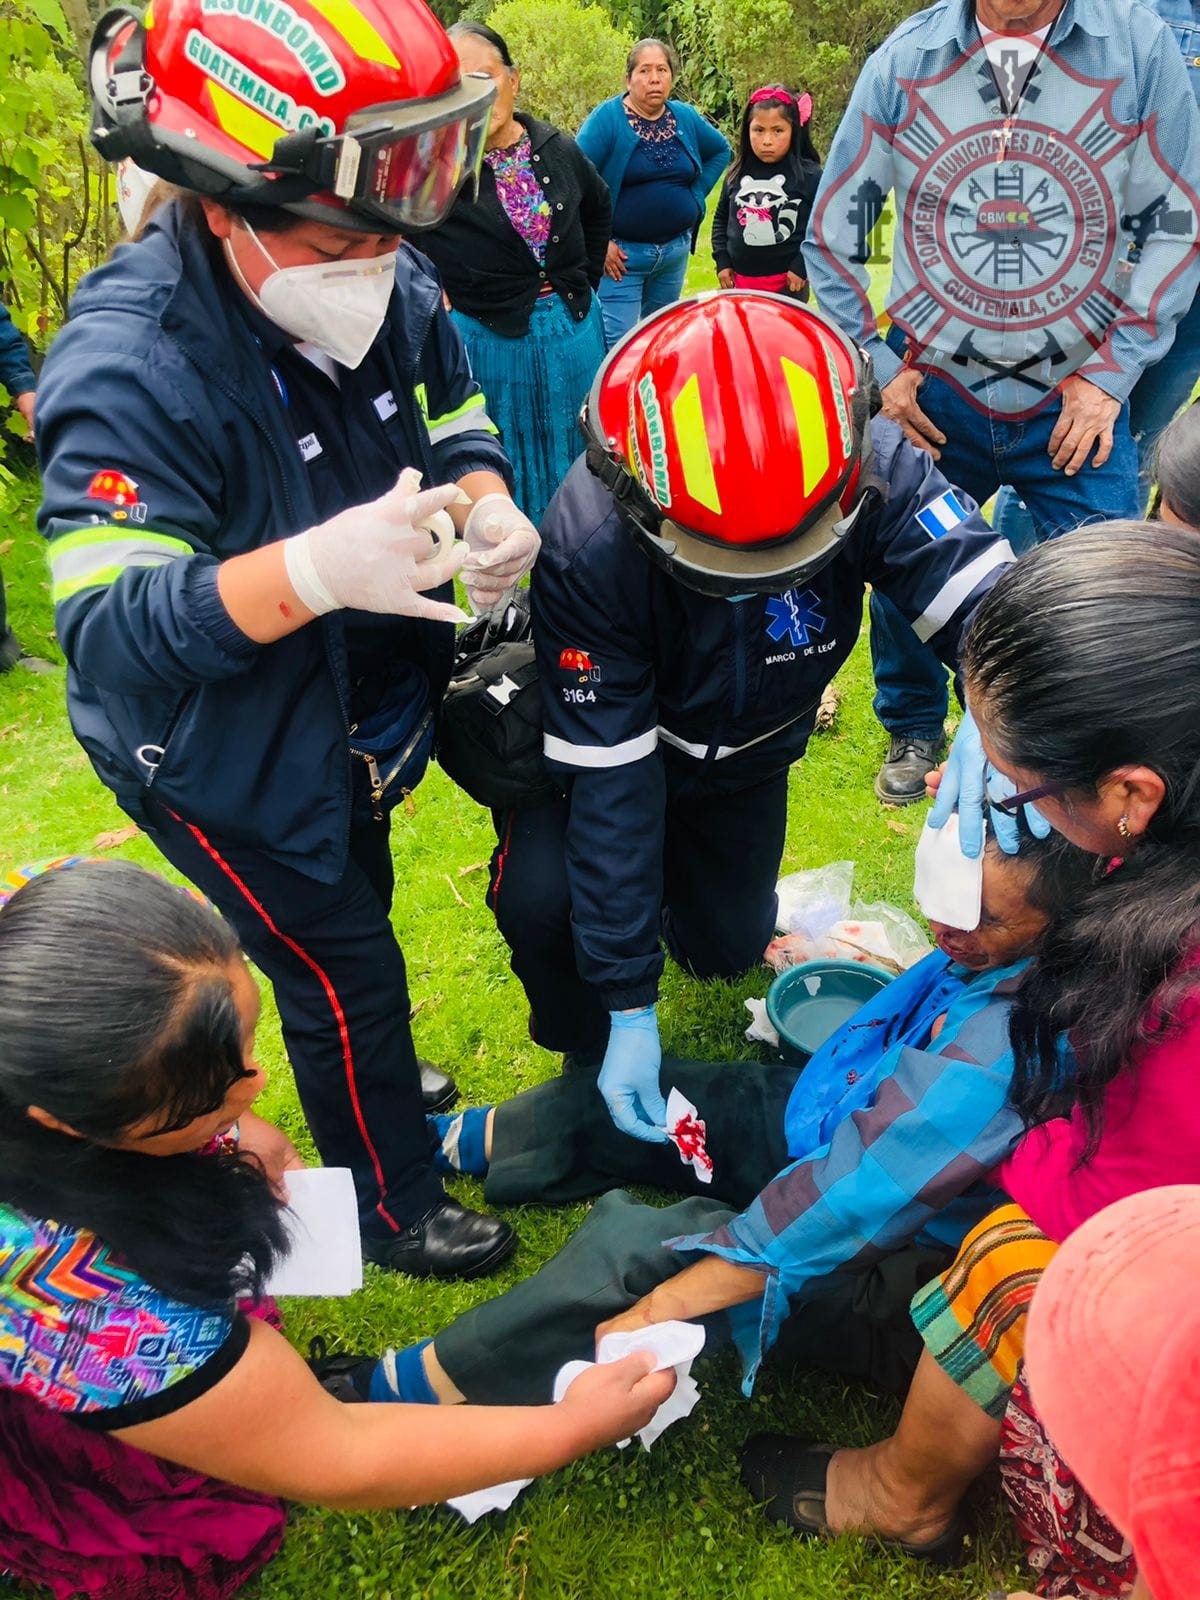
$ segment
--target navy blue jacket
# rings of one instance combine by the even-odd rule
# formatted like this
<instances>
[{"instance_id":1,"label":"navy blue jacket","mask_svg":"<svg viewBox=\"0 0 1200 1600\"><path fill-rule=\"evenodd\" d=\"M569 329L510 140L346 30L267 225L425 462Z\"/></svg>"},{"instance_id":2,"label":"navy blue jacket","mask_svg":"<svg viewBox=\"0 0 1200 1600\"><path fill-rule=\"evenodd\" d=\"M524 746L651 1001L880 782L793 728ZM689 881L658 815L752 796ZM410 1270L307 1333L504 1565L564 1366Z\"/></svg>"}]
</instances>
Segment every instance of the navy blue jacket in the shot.
<instances>
[{"instance_id":1,"label":"navy blue jacket","mask_svg":"<svg viewBox=\"0 0 1200 1600\"><path fill-rule=\"evenodd\" d=\"M45 483L39 526L48 538L58 636L69 662L68 703L72 726L100 776L136 820L148 795L220 838L251 845L320 881L336 881L346 864L351 792L345 629L356 613L335 613L269 645L257 645L232 622L216 590L219 561L289 536L319 521L303 460L280 382L203 227L170 205L137 243L125 245L83 281L42 372L37 430ZM457 332L444 312L436 272L424 258L402 246L389 316L362 369L378 375L380 389L346 425L381 430L397 464L419 467L429 483L451 482L479 468L509 474ZM454 630L446 623L398 618L388 644L423 670L436 706L450 670Z\"/></svg>"},{"instance_id":2,"label":"navy blue jacket","mask_svg":"<svg viewBox=\"0 0 1200 1600\"><path fill-rule=\"evenodd\" d=\"M673 580L640 553L607 492L578 459L551 504L542 528L543 545L532 583L534 629L543 692L546 761L569 791L567 862L578 968L613 1010L654 1001L663 963L659 940L665 805L748 788L783 770L804 753L822 692L849 655L859 634L867 583L890 597L947 665L956 669L960 633L979 599L1013 556L1007 542L995 538L970 499L948 485L929 456L909 444L894 424L875 418L873 474L879 481L837 557L808 583L777 597L756 595L736 601L706 597Z\"/></svg>"},{"instance_id":3,"label":"navy blue jacket","mask_svg":"<svg viewBox=\"0 0 1200 1600\"><path fill-rule=\"evenodd\" d=\"M35 391L36 380L31 366L28 347L24 338L13 322L7 307L0 303L0 381L14 400L17 395Z\"/></svg>"}]
</instances>

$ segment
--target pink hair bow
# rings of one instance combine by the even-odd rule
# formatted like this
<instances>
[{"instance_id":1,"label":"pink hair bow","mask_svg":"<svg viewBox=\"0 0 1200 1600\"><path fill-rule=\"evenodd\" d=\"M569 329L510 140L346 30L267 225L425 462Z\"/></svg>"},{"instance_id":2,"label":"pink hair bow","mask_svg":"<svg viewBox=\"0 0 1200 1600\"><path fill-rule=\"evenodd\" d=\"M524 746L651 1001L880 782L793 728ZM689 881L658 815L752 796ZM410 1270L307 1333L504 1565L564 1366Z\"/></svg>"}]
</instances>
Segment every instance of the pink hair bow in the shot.
<instances>
[{"instance_id":1,"label":"pink hair bow","mask_svg":"<svg viewBox=\"0 0 1200 1600\"><path fill-rule=\"evenodd\" d=\"M800 125L805 125L811 116L813 104L811 95L806 92L797 97L781 86L764 86L754 91L749 98L749 103L753 105L767 101L792 101L796 104Z\"/></svg>"}]
</instances>

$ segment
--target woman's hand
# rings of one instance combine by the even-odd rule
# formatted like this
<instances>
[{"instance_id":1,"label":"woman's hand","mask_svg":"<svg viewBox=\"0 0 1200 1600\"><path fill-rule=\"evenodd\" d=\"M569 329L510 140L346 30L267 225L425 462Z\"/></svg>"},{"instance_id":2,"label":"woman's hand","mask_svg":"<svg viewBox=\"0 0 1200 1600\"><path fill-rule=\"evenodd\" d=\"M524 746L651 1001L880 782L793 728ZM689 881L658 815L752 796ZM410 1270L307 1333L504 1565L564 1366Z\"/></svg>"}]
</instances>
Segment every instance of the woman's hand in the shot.
<instances>
[{"instance_id":1,"label":"woman's hand","mask_svg":"<svg viewBox=\"0 0 1200 1600\"><path fill-rule=\"evenodd\" d=\"M239 1119L239 1148L255 1155L261 1163L272 1186L279 1192L284 1187L284 1174L289 1171L304 1169L306 1165L288 1135L252 1111L246 1111Z\"/></svg>"},{"instance_id":2,"label":"woman's hand","mask_svg":"<svg viewBox=\"0 0 1200 1600\"><path fill-rule=\"evenodd\" d=\"M808 287L808 280L794 272L789 270L787 274L786 287L789 292L797 295L803 293Z\"/></svg>"},{"instance_id":3,"label":"woman's hand","mask_svg":"<svg viewBox=\"0 0 1200 1600\"><path fill-rule=\"evenodd\" d=\"M675 1387L676 1377L671 1367L655 1372L655 1357L648 1351L635 1351L617 1361L595 1365L575 1378L558 1405L571 1428L573 1445L580 1454L626 1439L646 1426Z\"/></svg>"},{"instance_id":4,"label":"woman's hand","mask_svg":"<svg viewBox=\"0 0 1200 1600\"><path fill-rule=\"evenodd\" d=\"M725 289L731 289L735 287L735 274L733 268L725 268L718 271L718 283L720 288Z\"/></svg>"},{"instance_id":5,"label":"woman's hand","mask_svg":"<svg viewBox=\"0 0 1200 1600\"><path fill-rule=\"evenodd\" d=\"M604 272L607 277L616 282L620 282L625 276L627 255L614 240L610 240L607 248L604 268Z\"/></svg>"}]
</instances>

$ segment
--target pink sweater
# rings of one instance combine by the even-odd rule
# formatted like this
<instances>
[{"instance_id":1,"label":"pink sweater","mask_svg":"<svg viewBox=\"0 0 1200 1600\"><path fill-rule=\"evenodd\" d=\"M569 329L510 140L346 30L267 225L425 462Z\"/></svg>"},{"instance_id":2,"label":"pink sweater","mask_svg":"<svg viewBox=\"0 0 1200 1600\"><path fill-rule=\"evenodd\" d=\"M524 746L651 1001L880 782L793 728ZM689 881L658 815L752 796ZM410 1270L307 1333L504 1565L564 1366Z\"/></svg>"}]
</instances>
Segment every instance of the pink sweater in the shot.
<instances>
[{"instance_id":1,"label":"pink sweater","mask_svg":"<svg viewBox=\"0 0 1200 1600\"><path fill-rule=\"evenodd\" d=\"M1061 1242L1090 1216L1119 1199L1144 1190L1174 1184L1200 1184L1200 999L1199 995L1181 1008L1182 1025L1148 1048L1108 1086L1103 1132L1096 1152L1084 1167L1076 1166L1087 1138L1082 1116L1077 1112L1032 1130L993 1174L993 1179L1051 1239Z\"/></svg>"}]
</instances>

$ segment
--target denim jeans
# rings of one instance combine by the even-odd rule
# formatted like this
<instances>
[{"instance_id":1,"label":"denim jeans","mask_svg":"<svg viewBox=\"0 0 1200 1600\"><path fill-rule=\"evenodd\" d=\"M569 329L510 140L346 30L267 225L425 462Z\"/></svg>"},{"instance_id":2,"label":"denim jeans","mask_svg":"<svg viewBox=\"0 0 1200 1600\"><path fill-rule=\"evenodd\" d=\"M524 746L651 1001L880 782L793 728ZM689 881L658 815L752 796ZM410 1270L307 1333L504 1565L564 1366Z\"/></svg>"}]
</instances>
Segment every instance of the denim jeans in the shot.
<instances>
[{"instance_id":1,"label":"denim jeans","mask_svg":"<svg viewBox=\"0 0 1200 1600\"><path fill-rule=\"evenodd\" d=\"M1153 460L1159 437L1189 399L1200 375L1200 292L1177 326L1175 341L1166 356L1144 372L1130 395L1130 426L1138 451L1139 479L1138 487L1139 515L1146 510L1153 485ZM1037 530L1025 504L1011 488L1004 487L997 502L994 520L995 529L1008 539L1018 554L1039 542Z\"/></svg>"},{"instance_id":2,"label":"denim jeans","mask_svg":"<svg viewBox=\"0 0 1200 1600\"><path fill-rule=\"evenodd\" d=\"M983 505L1004 484L1012 484L1028 506L1041 538L1051 538L1089 521L1137 516L1137 453L1129 422L1129 405L1123 407L1114 428L1114 449L1101 468L1086 465L1072 478L1052 466L1046 449L1061 408L1052 403L1033 417L1015 421L987 408L987 387L972 405L941 375L928 375L917 392L917 403L946 436L937 465L945 478ZM933 652L918 640L900 613L883 596L871 594L871 648L876 687L874 706L877 718L888 732L922 738L938 738L948 709L947 673Z\"/></svg>"},{"instance_id":3,"label":"denim jeans","mask_svg":"<svg viewBox=\"0 0 1200 1600\"><path fill-rule=\"evenodd\" d=\"M682 290L691 248L691 234L690 230L661 245L616 239L616 243L626 256L625 273L619 283L603 275L597 292L603 315L606 347L610 349L643 318L678 299Z\"/></svg>"}]
</instances>

